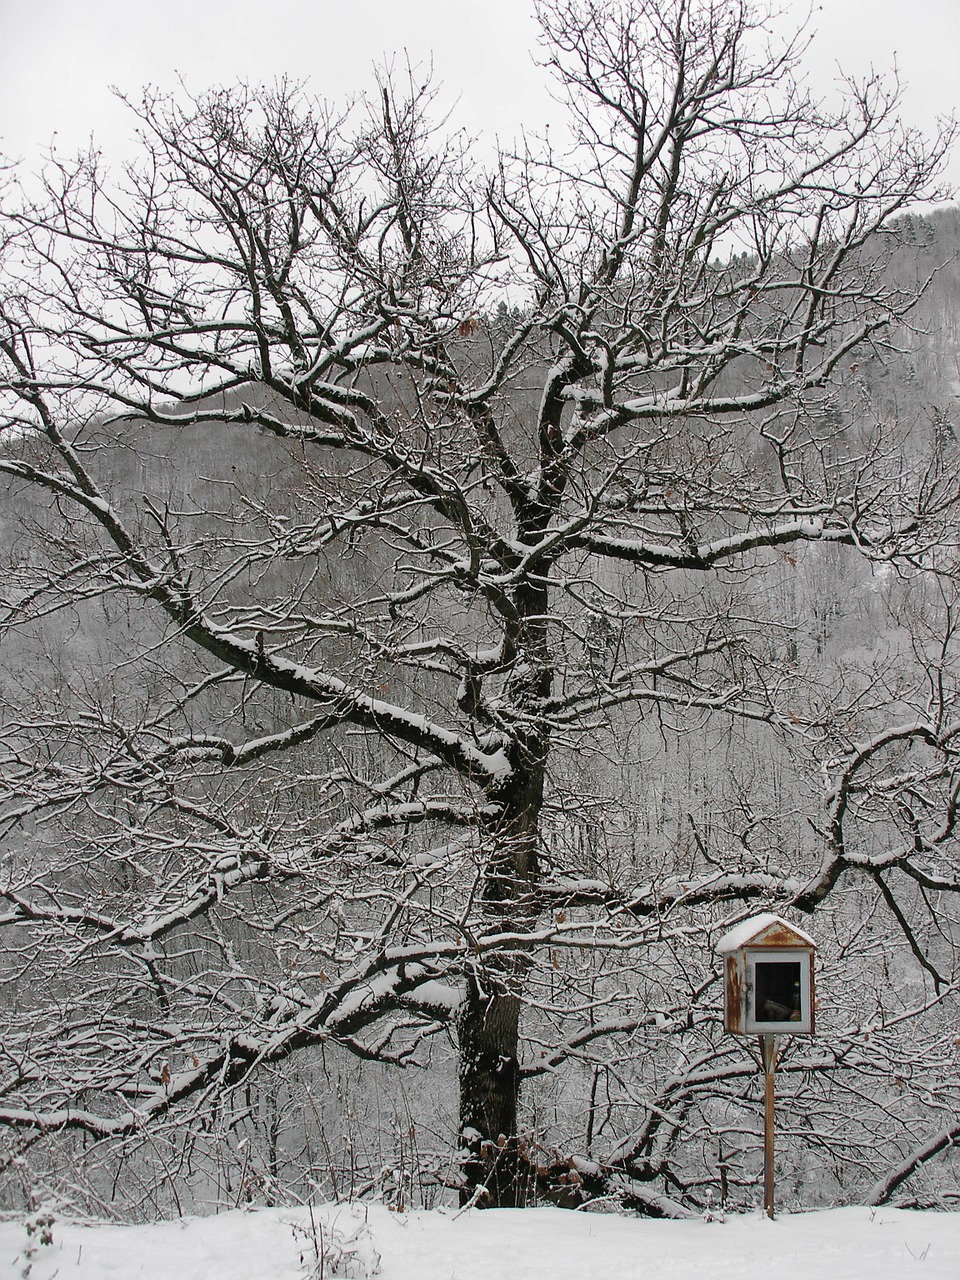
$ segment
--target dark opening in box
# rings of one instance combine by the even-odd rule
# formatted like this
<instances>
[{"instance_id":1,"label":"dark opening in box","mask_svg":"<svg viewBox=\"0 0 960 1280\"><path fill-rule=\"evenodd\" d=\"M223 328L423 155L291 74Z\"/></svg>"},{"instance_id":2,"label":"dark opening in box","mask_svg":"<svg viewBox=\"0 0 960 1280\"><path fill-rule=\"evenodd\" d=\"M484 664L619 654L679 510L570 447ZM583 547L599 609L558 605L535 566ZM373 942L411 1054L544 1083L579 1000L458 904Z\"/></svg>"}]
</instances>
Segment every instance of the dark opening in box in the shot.
<instances>
[{"instance_id":1,"label":"dark opening in box","mask_svg":"<svg viewBox=\"0 0 960 1280\"><path fill-rule=\"evenodd\" d=\"M767 961L758 959L755 963L755 1022L759 1024L770 1023L800 1022L802 1014L801 994L802 984L800 961Z\"/></svg>"}]
</instances>

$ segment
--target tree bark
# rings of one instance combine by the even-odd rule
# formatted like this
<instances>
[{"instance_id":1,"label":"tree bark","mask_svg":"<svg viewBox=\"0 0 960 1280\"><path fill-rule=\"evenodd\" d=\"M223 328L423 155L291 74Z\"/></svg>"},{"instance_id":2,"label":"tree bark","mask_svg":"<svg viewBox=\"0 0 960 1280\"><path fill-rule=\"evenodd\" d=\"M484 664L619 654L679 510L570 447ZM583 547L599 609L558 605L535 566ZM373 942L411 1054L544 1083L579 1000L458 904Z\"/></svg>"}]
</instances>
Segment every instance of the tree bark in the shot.
<instances>
[{"instance_id":1,"label":"tree bark","mask_svg":"<svg viewBox=\"0 0 960 1280\"><path fill-rule=\"evenodd\" d=\"M460 1201L484 1207L524 1207L528 1190L528 1171L518 1131L519 1079L518 1059L520 999L518 994L487 989L471 976L459 1017L460 1121L464 1180Z\"/></svg>"},{"instance_id":2,"label":"tree bark","mask_svg":"<svg viewBox=\"0 0 960 1280\"><path fill-rule=\"evenodd\" d=\"M465 995L458 1016L460 1099L460 1138L463 1155L461 1202L486 1207L524 1207L532 1186L532 1171L519 1130L519 1037L523 985L532 961L529 953L516 947L501 948L467 979ZM517 742L513 772L499 799L502 816L491 836L491 852L482 893L486 928L493 932L522 932L532 926L537 916L536 888L539 866L537 843L545 773L545 753L535 742Z\"/></svg>"}]
</instances>

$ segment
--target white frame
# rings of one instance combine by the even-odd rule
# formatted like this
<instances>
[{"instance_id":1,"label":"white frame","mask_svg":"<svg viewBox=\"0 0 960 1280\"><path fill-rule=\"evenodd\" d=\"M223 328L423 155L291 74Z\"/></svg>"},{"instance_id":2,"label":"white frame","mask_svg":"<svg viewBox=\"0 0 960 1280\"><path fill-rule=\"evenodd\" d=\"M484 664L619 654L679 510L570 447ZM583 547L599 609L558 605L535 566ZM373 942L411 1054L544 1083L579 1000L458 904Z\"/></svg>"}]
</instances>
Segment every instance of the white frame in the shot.
<instances>
[{"instance_id":1,"label":"white frame","mask_svg":"<svg viewBox=\"0 0 960 1280\"><path fill-rule=\"evenodd\" d=\"M746 967L746 1000L744 1030L748 1033L766 1034L787 1033L800 1034L812 1032L812 1012L810 994L811 959L809 951L799 948L747 948L745 953ZM769 1022L758 1022L755 1017L756 984L755 969L757 961L765 963L799 963L801 983L800 991L801 1019L797 1021Z\"/></svg>"}]
</instances>

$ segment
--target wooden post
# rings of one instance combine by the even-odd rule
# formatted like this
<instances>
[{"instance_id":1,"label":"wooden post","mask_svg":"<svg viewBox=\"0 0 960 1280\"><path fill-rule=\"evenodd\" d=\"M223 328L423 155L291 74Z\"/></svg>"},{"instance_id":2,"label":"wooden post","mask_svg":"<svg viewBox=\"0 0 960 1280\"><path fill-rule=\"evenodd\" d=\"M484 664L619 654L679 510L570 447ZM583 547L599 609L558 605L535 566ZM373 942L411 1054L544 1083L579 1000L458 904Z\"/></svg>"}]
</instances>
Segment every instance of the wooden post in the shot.
<instances>
[{"instance_id":1,"label":"wooden post","mask_svg":"<svg viewBox=\"0 0 960 1280\"><path fill-rule=\"evenodd\" d=\"M764 1072L764 1208L769 1219L774 1219L774 1076L777 1052L776 1037L771 1034L764 1034L759 1037L762 1063Z\"/></svg>"}]
</instances>

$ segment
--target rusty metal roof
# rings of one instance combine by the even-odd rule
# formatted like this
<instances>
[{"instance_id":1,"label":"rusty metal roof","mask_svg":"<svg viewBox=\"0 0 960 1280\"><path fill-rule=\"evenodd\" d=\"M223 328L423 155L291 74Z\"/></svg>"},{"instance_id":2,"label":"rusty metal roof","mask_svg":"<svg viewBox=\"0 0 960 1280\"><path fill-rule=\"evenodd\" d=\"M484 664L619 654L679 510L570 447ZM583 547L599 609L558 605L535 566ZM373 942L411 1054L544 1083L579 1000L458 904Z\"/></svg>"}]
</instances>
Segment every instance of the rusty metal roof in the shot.
<instances>
[{"instance_id":1,"label":"rusty metal roof","mask_svg":"<svg viewBox=\"0 0 960 1280\"><path fill-rule=\"evenodd\" d=\"M778 915L771 913L761 913L739 923L722 936L716 944L716 951L721 954L737 950L749 945L817 947L815 941L806 933Z\"/></svg>"}]
</instances>

